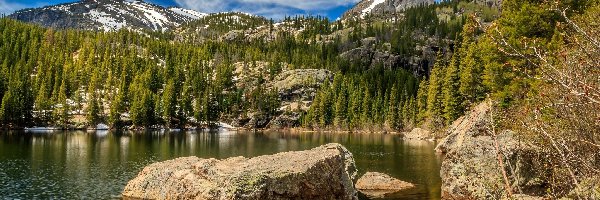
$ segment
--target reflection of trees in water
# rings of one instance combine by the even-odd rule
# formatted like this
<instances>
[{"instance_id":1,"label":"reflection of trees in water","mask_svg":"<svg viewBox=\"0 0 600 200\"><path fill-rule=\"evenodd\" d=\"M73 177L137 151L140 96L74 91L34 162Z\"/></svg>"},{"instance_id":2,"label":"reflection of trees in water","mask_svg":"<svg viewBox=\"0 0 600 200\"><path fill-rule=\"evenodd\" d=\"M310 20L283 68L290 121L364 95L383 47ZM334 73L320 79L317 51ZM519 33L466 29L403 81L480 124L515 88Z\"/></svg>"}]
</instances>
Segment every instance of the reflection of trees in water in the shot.
<instances>
[{"instance_id":1,"label":"reflection of trees in water","mask_svg":"<svg viewBox=\"0 0 600 200\"><path fill-rule=\"evenodd\" d=\"M107 134L94 132L71 132L39 135L25 134L4 135L0 133L0 150L5 151L11 143L16 147L28 146L28 153L24 154L23 159L32 160L31 168L42 176L54 174L55 178L49 177L50 181L63 184L54 188L58 191L68 191L82 196L97 195L93 197L108 197L112 194L119 194L122 186L145 166L151 163L172 159L177 157L194 156L205 158L225 158L237 156L252 157L286 151L306 150L328 143L342 143L353 153L360 172L375 171L387 173L397 178L423 185L416 192L417 196L429 193L439 193L439 161L433 150L435 144L421 141L405 141L394 135L334 133L288 133L278 132L260 133L248 132L226 133L182 132L167 133L169 132L111 132ZM111 185L104 187L97 187L100 185Z\"/></svg>"}]
</instances>

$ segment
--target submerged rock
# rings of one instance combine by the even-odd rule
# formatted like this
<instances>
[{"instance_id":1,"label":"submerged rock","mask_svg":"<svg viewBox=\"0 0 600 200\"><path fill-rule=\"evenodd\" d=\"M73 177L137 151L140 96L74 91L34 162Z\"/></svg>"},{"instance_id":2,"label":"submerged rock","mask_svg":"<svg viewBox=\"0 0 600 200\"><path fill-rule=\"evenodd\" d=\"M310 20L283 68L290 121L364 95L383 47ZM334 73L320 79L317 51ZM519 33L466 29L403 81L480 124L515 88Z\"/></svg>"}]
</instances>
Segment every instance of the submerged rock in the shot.
<instances>
[{"instance_id":1,"label":"submerged rock","mask_svg":"<svg viewBox=\"0 0 600 200\"><path fill-rule=\"evenodd\" d=\"M404 139L415 140L427 140L434 139L430 131L423 129L419 128L415 128L410 132L404 133L403 136Z\"/></svg>"},{"instance_id":2,"label":"submerged rock","mask_svg":"<svg viewBox=\"0 0 600 200\"><path fill-rule=\"evenodd\" d=\"M398 179L392 177L386 174L375 172L368 172L360 178L355 185L358 190L362 193L370 197L375 198L383 198L387 194L394 193L403 190L413 188L416 186L411 183L402 181Z\"/></svg>"},{"instance_id":3,"label":"submerged rock","mask_svg":"<svg viewBox=\"0 0 600 200\"><path fill-rule=\"evenodd\" d=\"M353 181L356 175L356 169L352 154L340 144L328 144L310 150L280 153L252 158L236 157L222 160L187 157L152 164L143 169L138 176L129 182L122 193L125 198L158 199L356 199L356 192L353 186Z\"/></svg>"}]
</instances>

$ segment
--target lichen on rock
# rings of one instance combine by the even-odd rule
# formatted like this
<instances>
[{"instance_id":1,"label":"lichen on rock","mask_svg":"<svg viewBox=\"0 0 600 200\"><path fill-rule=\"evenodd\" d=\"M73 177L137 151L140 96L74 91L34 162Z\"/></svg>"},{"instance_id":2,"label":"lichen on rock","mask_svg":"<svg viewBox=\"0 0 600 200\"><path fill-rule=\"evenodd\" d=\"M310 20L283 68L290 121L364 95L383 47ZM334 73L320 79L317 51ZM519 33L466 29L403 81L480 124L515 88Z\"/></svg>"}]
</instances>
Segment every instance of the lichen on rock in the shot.
<instances>
[{"instance_id":1,"label":"lichen on rock","mask_svg":"<svg viewBox=\"0 0 600 200\"><path fill-rule=\"evenodd\" d=\"M222 160L191 157L181 158L152 164L143 169L138 176L129 182L123 192L123 197L128 198L155 199L357 199L353 184L356 174L356 167L352 155L346 148L339 144L327 144L310 150L280 153L252 158L236 157Z\"/></svg>"}]
</instances>

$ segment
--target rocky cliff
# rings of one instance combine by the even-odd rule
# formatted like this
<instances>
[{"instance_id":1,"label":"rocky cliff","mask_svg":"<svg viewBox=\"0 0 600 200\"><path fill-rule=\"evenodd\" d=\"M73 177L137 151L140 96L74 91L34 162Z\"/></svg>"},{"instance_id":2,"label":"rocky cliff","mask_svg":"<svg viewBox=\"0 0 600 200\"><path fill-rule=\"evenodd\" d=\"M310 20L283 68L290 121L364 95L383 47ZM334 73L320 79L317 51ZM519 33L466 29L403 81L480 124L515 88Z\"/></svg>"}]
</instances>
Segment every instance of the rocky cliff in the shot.
<instances>
[{"instance_id":1,"label":"rocky cliff","mask_svg":"<svg viewBox=\"0 0 600 200\"><path fill-rule=\"evenodd\" d=\"M341 19L345 20L348 19L362 19L368 15L372 15L381 16L389 14L394 15L398 12L401 12L408 8L420 5L427 5L432 4L436 1L432 0L363 0L342 15Z\"/></svg>"}]
</instances>

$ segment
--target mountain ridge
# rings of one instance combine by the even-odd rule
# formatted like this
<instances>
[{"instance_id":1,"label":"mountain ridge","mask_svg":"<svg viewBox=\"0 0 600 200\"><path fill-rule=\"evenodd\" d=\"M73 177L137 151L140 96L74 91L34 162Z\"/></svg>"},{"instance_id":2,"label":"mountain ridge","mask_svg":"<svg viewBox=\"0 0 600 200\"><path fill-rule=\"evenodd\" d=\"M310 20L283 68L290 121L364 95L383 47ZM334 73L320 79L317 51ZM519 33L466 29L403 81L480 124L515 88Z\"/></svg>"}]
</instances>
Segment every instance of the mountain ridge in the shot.
<instances>
[{"instance_id":1,"label":"mountain ridge","mask_svg":"<svg viewBox=\"0 0 600 200\"><path fill-rule=\"evenodd\" d=\"M39 8L32 8L19 10L7 17L26 22L29 22L44 26L62 29L71 28L90 30L117 31L123 28L139 30L165 31L173 29L184 23L206 16L207 14L192 10L176 7L171 7L167 8L140 0L82 0L77 2L61 4Z\"/></svg>"}]
</instances>

